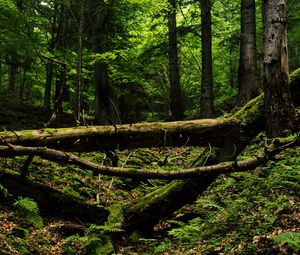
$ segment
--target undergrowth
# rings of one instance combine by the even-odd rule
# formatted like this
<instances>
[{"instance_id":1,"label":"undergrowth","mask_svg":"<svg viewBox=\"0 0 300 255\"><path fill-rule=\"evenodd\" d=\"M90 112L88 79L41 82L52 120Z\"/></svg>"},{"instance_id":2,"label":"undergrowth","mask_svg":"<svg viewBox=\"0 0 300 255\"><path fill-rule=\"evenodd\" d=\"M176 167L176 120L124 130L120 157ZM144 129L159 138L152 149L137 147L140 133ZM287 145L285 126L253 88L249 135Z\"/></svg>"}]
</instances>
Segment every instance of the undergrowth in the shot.
<instances>
[{"instance_id":1,"label":"undergrowth","mask_svg":"<svg viewBox=\"0 0 300 255\"><path fill-rule=\"evenodd\" d=\"M0 184L0 198L5 202L0 205L1 214L0 219L0 254L106 254L151 254L291 254L299 252L300 214L299 194L300 190L299 178L300 166L300 148L287 150L279 155L275 160L250 172L236 173L229 175L221 175L213 185L194 203L183 208L174 214L170 220L162 221L155 227L156 231L154 236L146 237L138 236L134 240L112 246L111 234L123 233L116 225L97 225L85 226L83 233L74 233L67 235L63 235L59 226L70 224L49 218L41 220L37 204L29 198L19 198L13 202L5 187ZM80 200L107 207L116 204L122 204L142 196L164 185L167 181L155 180L140 180L103 176L94 176L91 171L86 171L74 166L60 165L35 157L30 166L28 178L59 190ZM118 166L123 167L175 169L186 168L195 164L202 150L198 148L184 148L172 149L165 148L161 149L144 149L129 151L117 152L119 159ZM12 169L18 172L26 158L20 156L13 159L0 160L1 169ZM103 153L89 153L79 155L100 164L111 165L111 160ZM258 141L240 158L246 158L257 150Z\"/></svg>"},{"instance_id":2,"label":"undergrowth","mask_svg":"<svg viewBox=\"0 0 300 255\"><path fill-rule=\"evenodd\" d=\"M197 216L187 222L181 221L171 221L172 229L168 230L166 237L161 236L151 243L151 248L140 254L294 254L299 251L300 243L300 202L299 198L300 190L300 148L283 153L279 156L280 160L270 161L267 165L257 168L254 172L236 173L226 176L220 176L215 184L200 197L192 207Z\"/></svg>"}]
</instances>

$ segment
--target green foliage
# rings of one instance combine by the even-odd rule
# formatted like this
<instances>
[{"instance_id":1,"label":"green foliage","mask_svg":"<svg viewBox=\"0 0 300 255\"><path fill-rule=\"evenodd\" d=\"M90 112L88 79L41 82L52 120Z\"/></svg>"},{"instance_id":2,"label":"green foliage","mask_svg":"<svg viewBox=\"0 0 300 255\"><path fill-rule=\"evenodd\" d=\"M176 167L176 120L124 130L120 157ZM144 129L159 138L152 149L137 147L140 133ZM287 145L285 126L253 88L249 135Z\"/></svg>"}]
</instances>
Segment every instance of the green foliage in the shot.
<instances>
[{"instance_id":1,"label":"green foliage","mask_svg":"<svg viewBox=\"0 0 300 255\"><path fill-rule=\"evenodd\" d=\"M168 231L168 234L173 237L180 242L184 244L187 244L193 246L199 239L199 234L200 226L203 221L198 217L191 220L190 220L188 224L178 221L174 221L172 222L180 226L178 227L180 228L173 228L172 230Z\"/></svg>"},{"instance_id":2,"label":"green foliage","mask_svg":"<svg viewBox=\"0 0 300 255\"><path fill-rule=\"evenodd\" d=\"M280 161L271 162L264 166L257 168L254 173L235 173L230 176L218 178L217 182L213 184L211 188L205 192L205 195L198 199L194 211L198 215L187 222L174 221L177 226L168 231L169 238L158 244L152 244L164 251L170 252L174 247L167 246L166 243L175 243L179 246L178 249L188 250L192 247L197 247L198 254L210 254L216 251L220 253L230 254L232 251L236 254L271 254L273 248L275 253L276 247L266 246L254 241L256 237L272 236L274 231L285 228L281 225L286 223L289 229L289 221L298 220L291 218L298 214L293 214L295 203L290 197L297 197L300 191L299 181L300 161L300 149L295 149L285 154ZM272 239L275 243L281 244L285 243L296 252L299 251L299 232L294 232L277 236L273 236Z\"/></svg>"},{"instance_id":3,"label":"green foliage","mask_svg":"<svg viewBox=\"0 0 300 255\"><path fill-rule=\"evenodd\" d=\"M85 244L86 252L85 254L90 255L108 255L114 253L114 248L109 237L107 236L102 236L98 237L93 237L88 239Z\"/></svg>"},{"instance_id":4,"label":"green foliage","mask_svg":"<svg viewBox=\"0 0 300 255\"><path fill-rule=\"evenodd\" d=\"M272 240L276 243L281 244L279 245L286 244L296 252L299 252L300 250L300 232L286 232L278 235L272 236Z\"/></svg>"},{"instance_id":5,"label":"green foliage","mask_svg":"<svg viewBox=\"0 0 300 255\"><path fill-rule=\"evenodd\" d=\"M87 240L87 237L81 237L78 235L72 235L64 240L64 244L62 250L62 254L67 255L71 255L84 254L85 249L84 248L84 244Z\"/></svg>"},{"instance_id":6,"label":"green foliage","mask_svg":"<svg viewBox=\"0 0 300 255\"><path fill-rule=\"evenodd\" d=\"M85 235L88 236L96 235L96 236L100 234L100 235L105 234L114 233L123 232L125 231L121 229L116 227L113 225L104 225L98 226L100 225L91 224L85 231Z\"/></svg>"},{"instance_id":7,"label":"green foliage","mask_svg":"<svg viewBox=\"0 0 300 255\"><path fill-rule=\"evenodd\" d=\"M26 197L24 198L20 197L15 201L14 205L25 221L31 224L36 227L40 227L44 224L43 223L41 216L39 214L39 209L37 204L33 199Z\"/></svg>"},{"instance_id":8,"label":"green foliage","mask_svg":"<svg viewBox=\"0 0 300 255\"><path fill-rule=\"evenodd\" d=\"M0 185L0 197L7 198L8 196L8 191L1 183Z\"/></svg>"},{"instance_id":9,"label":"green foliage","mask_svg":"<svg viewBox=\"0 0 300 255\"><path fill-rule=\"evenodd\" d=\"M103 235L93 236L95 235L80 237L82 236L77 235L73 235L65 239L63 248L62 250L62 254L69 255L76 255L80 254L91 255L106 255L111 254L114 252L114 248L111 242L111 239L107 236Z\"/></svg>"}]
</instances>

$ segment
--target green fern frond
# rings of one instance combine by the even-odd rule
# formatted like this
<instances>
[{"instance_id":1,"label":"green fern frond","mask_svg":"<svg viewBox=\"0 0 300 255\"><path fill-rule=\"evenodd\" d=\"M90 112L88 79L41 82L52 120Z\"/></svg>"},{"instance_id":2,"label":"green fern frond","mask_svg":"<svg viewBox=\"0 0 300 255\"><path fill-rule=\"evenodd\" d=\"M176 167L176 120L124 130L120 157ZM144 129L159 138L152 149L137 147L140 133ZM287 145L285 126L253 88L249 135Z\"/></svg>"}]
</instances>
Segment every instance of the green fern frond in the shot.
<instances>
[{"instance_id":1,"label":"green fern frond","mask_svg":"<svg viewBox=\"0 0 300 255\"><path fill-rule=\"evenodd\" d=\"M14 204L14 205L19 212L24 218L26 220L33 224L35 227L39 227L42 226L42 219L40 215L39 214L39 208L37 203L32 199L27 197L23 198L24 197L19 197Z\"/></svg>"},{"instance_id":2,"label":"green fern frond","mask_svg":"<svg viewBox=\"0 0 300 255\"><path fill-rule=\"evenodd\" d=\"M295 251L298 252L300 251L300 232L286 232L272 237L272 239L275 243L282 244L286 244Z\"/></svg>"},{"instance_id":3,"label":"green fern frond","mask_svg":"<svg viewBox=\"0 0 300 255\"><path fill-rule=\"evenodd\" d=\"M178 240L178 241L183 243L186 242L190 243L192 245L196 243L196 242L199 238L199 234L200 226L202 222L202 219L198 217L189 221L189 223L185 224L181 222L176 221L176 225L177 224L181 227L171 229L168 233L169 235Z\"/></svg>"},{"instance_id":4,"label":"green fern frond","mask_svg":"<svg viewBox=\"0 0 300 255\"><path fill-rule=\"evenodd\" d=\"M104 225L98 226L100 225L91 224L85 231L85 235L100 234L109 233L113 233L122 232L125 231L113 225Z\"/></svg>"}]
</instances>

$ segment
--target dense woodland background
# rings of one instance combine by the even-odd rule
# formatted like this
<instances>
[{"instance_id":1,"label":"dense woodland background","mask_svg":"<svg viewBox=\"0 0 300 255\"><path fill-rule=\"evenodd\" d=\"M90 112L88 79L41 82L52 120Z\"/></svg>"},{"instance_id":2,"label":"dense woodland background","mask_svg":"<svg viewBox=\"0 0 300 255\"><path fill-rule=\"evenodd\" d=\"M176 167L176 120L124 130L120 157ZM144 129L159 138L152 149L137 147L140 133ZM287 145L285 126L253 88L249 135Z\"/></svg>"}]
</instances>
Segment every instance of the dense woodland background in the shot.
<instances>
[{"instance_id":1,"label":"dense woodland background","mask_svg":"<svg viewBox=\"0 0 300 255\"><path fill-rule=\"evenodd\" d=\"M20 103L37 107L43 107L49 119L54 108L59 112L70 113L83 124L85 119L88 123L106 124L111 122L115 124L173 119L175 110L170 109L173 101L179 100L176 94L170 92L169 57L168 53L169 45L168 20L170 16L172 1L116 1L1 1L1 29L0 68L1 85L0 90L3 100L13 100L13 104ZM246 101L243 94L237 98L239 80L240 38L240 20L241 16L240 1L213 1L211 8L212 30L212 81L215 115L220 115L226 110ZM184 112L181 118L196 118L201 116L201 104L205 91L201 90L202 65L201 51L201 18L199 1L176 1L176 23L179 78L178 82L181 89L182 107L177 104ZM289 63L290 71L296 70L299 60L300 27L299 22L299 1L291 0L288 4L288 29ZM258 83L262 90L263 70L263 29L261 13L261 1L256 2L256 48ZM96 120L90 121L90 116L95 116ZM226 102L236 102L226 106Z\"/></svg>"},{"instance_id":2,"label":"dense woodland background","mask_svg":"<svg viewBox=\"0 0 300 255\"><path fill-rule=\"evenodd\" d=\"M300 66L300 0L235 0L99 0L95 1L59 0L48 1L24 0L0 0L0 239L0 254L249 254L297 254L300 250L300 188L299 184L300 158L299 142Z\"/></svg>"}]
</instances>

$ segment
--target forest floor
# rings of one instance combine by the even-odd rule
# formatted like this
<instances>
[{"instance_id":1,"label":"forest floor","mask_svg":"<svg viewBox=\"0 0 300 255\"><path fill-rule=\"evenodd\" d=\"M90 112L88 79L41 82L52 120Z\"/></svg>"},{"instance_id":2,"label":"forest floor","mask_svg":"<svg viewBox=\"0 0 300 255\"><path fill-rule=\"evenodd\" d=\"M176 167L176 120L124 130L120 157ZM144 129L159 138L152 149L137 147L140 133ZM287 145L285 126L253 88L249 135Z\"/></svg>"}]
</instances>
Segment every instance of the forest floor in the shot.
<instances>
[{"instance_id":1,"label":"forest floor","mask_svg":"<svg viewBox=\"0 0 300 255\"><path fill-rule=\"evenodd\" d=\"M106 247L107 253L101 252L95 243L95 229L107 235L119 230L94 225L88 226L79 221L71 221L40 214L42 219L30 217L20 210L20 204L30 200L9 195L0 183L0 254L71 254L122 254L126 255L157 254L300 254L300 147L286 149L273 160L251 171L220 176L195 202L180 209L169 218L156 225L151 235L143 236L135 233L125 240L116 243L114 247ZM61 165L35 157L30 165L29 179L60 191L82 201L107 207L116 204L123 204L141 197L167 183L167 181L157 180L140 181L123 178L103 176L93 176L92 172L69 165ZM118 166L123 167L174 169L188 168L197 161L202 149L195 147L181 147L183 148L140 149L116 152L118 156ZM9 159L0 158L0 171L9 170L19 172L26 158L21 156ZM104 153L85 153L80 156L101 164L111 165L111 161ZM254 154L261 145L262 134L240 155L240 159L244 159ZM31 127L30 116L25 114L24 125L15 128L14 119L10 126L6 125L5 129ZM34 123L38 123L38 115L34 114L35 118L31 119ZM12 109L10 113L15 118L17 109ZM5 115L1 110L0 119Z\"/></svg>"}]
</instances>

